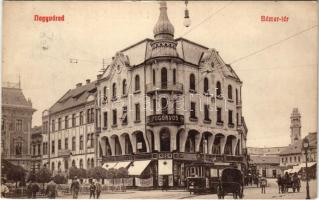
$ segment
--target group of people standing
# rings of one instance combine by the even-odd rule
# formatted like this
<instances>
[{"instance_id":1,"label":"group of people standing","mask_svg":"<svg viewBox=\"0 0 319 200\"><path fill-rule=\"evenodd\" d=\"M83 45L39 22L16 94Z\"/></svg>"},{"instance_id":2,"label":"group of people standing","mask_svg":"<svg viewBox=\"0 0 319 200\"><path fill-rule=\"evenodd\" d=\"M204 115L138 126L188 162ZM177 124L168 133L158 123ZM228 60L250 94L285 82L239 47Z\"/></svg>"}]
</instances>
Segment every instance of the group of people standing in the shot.
<instances>
[{"instance_id":1,"label":"group of people standing","mask_svg":"<svg viewBox=\"0 0 319 200\"><path fill-rule=\"evenodd\" d=\"M284 193L288 192L288 189L291 188L295 188L298 192L300 189L300 178L299 178L297 173L295 173L291 176L287 171L283 176L279 175L278 176L277 178L278 190L279 193Z\"/></svg>"}]
</instances>

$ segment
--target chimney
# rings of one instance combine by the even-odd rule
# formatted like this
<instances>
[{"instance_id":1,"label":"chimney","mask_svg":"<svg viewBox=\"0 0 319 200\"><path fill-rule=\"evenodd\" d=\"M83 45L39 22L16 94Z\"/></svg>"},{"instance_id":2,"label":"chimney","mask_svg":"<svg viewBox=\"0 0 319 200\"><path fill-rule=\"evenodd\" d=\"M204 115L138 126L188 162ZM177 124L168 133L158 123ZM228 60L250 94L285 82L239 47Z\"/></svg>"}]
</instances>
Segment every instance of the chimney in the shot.
<instances>
[{"instance_id":1,"label":"chimney","mask_svg":"<svg viewBox=\"0 0 319 200\"><path fill-rule=\"evenodd\" d=\"M86 84L89 84L90 83L90 79L86 79Z\"/></svg>"},{"instance_id":2,"label":"chimney","mask_svg":"<svg viewBox=\"0 0 319 200\"><path fill-rule=\"evenodd\" d=\"M82 86L82 83L77 83L76 85L76 89L77 88Z\"/></svg>"},{"instance_id":3,"label":"chimney","mask_svg":"<svg viewBox=\"0 0 319 200\"><path fill-rule=\"evenodd\" d=\"M98 74L97 77L98 80L102 78L102 74Z\"/></svg>"}]
</instances>

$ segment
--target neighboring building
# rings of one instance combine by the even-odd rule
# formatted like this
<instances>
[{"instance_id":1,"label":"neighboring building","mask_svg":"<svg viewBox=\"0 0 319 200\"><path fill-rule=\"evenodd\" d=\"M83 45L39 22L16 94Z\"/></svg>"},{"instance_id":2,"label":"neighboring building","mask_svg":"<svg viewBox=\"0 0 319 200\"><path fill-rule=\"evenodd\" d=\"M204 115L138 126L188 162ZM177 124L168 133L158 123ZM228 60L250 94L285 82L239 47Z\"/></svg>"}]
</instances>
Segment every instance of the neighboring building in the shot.
<instances>
[{"instance_id":1,"label":"neighboring building","mask_svg":"<svg viewBox=\"0 0 319 200\"><path fill-rule=\"evenodd\" d=\"M275 156L279 156L280 152L286 147L248 147L248 154L252 156L253 155L264 155Z\"/></svg>"},{"instance_id":2,"label":"neighboring building","mask_svg":"<svg viewBox=\"0 0 319 200\"><path fill-rule=\"evenodd\" d=\"M67 173L69 168L73 166L80 168L90 168L96 166L95 145L96 136L95 133L95 103L96 89L95 82L91 82L87 80L85 85L78 83L74 89L71 89L64 94L50 109L43 112L42 124L43 140L42 150L43 154L43 165L45 166L49 165L49 167L54 173L58 172Z\"/></svg>"},{"instance_id":3,"label":"neighboring building","mask_svg":"<svg viewBox=\"0 0 319 200\"><path fill-rule=\"evenodd\" d=\"M42 141L42 127L40 126L36 126L31 129L31 147L30 145L31 151L32 165L31 169L34 173L35 172L41 168L42 164Z\"/></svg>"},{"instance_id":4,"label":"neighboring building","mask_svg":"<svg viewBox=\"0 0 319 200\"><path fill-rule=\"evenodd\" d=\"M153 30L154 40L146 39L127 48L117 53L102 75L98 75L97 85L100 119L96 126L101 129L98 152L101 164L106 168L115 168L126 167L131 175L153 178L153 185L161 184L163 176L169 176L169 185L173 186L183 185L187 176L217 176L218 170L230 166L241 168L245 167L244 163L243 149L246 149L247 128L242 115L242 83L230 65L226 64L215 49L210 49L194 42L182 38L174 39L174 28L168 19L166 3L160 2L160 16Z\"/></svg>"},{"instance_id":5,"label":"neighboring building","mask_svg":"<svg viewBox=\"0 0 319 200\"><path fill-rule=\"evenodd\" d=\"M32 107L31 101L26 99L19 84L3 83L2 90L2 113L1 136L1 158L6 160L10 162L15 165L19 165L28 170L30 170L31 165L30 158L31 160L30 153L31 132L32 122L32 116L35 111Z\"/></svg>"},{"instance_id":6,"label":"neighboring building","mask_svg":"<svg viewBox=\"0 0 319 200\"><path fill-rule=\"evenodd\" d=\"M250 156L251 162L255 167L256 170L258 174L263 175L261 176L269 178L273 178L277 177L278 174L282 175L283 173L283 171L279 164L280 163L279 158L280 160L279 156L271 155L263 155L259 156L255 155L254 156Z\"/></svg>"}]
</instances>

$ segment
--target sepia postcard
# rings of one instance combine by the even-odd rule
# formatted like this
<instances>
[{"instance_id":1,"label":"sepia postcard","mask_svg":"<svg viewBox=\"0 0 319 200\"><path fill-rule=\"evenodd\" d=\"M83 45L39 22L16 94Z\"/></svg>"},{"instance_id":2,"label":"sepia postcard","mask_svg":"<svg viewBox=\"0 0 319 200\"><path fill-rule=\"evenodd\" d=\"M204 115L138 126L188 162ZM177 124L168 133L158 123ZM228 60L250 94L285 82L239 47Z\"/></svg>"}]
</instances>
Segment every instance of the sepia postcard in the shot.
<instances>
[{"instance_id":1,"label":"sepia postcard","mask_svg":"<svg viewBox=\"0 0 319 200\"><path fill-rule=\"evenodd\" d=\"M217 199L223 198L258 199L317 199L317 154L318 8L317 1L3 1L2 14L1 167L1 198L122 199Z\"/></svg>"}]
</instances>

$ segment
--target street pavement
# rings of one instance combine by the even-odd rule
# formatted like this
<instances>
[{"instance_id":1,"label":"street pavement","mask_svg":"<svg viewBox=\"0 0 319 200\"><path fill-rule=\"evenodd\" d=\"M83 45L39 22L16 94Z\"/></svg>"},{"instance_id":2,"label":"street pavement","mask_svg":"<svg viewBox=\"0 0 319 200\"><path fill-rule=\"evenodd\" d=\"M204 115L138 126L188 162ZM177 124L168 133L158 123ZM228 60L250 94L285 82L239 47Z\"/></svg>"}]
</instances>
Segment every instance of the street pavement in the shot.
<instances>
[{"instance_id":1,"label":"street pavement","mask_svg":"<svg viewBox=\"0 0 319 200\"><path fill-rule=\"evenodd\" d=\"M197 195L191 194L185 190L171 190L167 191L155 190L142 191L134 190L129 190L125 192L110 192L108 193L104 192L101 194L100 199L217 199L217 194L205 194ZM246 187L244 190L244 198L247 199L306 199L306 186L305 182L300 183L302 184L300 192L293 193L291 189L288 193L280 194L278 192L278 188L275 179L268 179L268 186L266 189L266 194L261 194L261 189L256 187L255 185ZM317 183L313 179L310 183L310 197L314 199L317 195ZM81 199L85 199L89 198L89 194L82 194L78 196ZM73 198L70 196L64 196L58 198ZM232 199L232 196L226 196L225 199Z\"/></svg>"}]
</instances>

